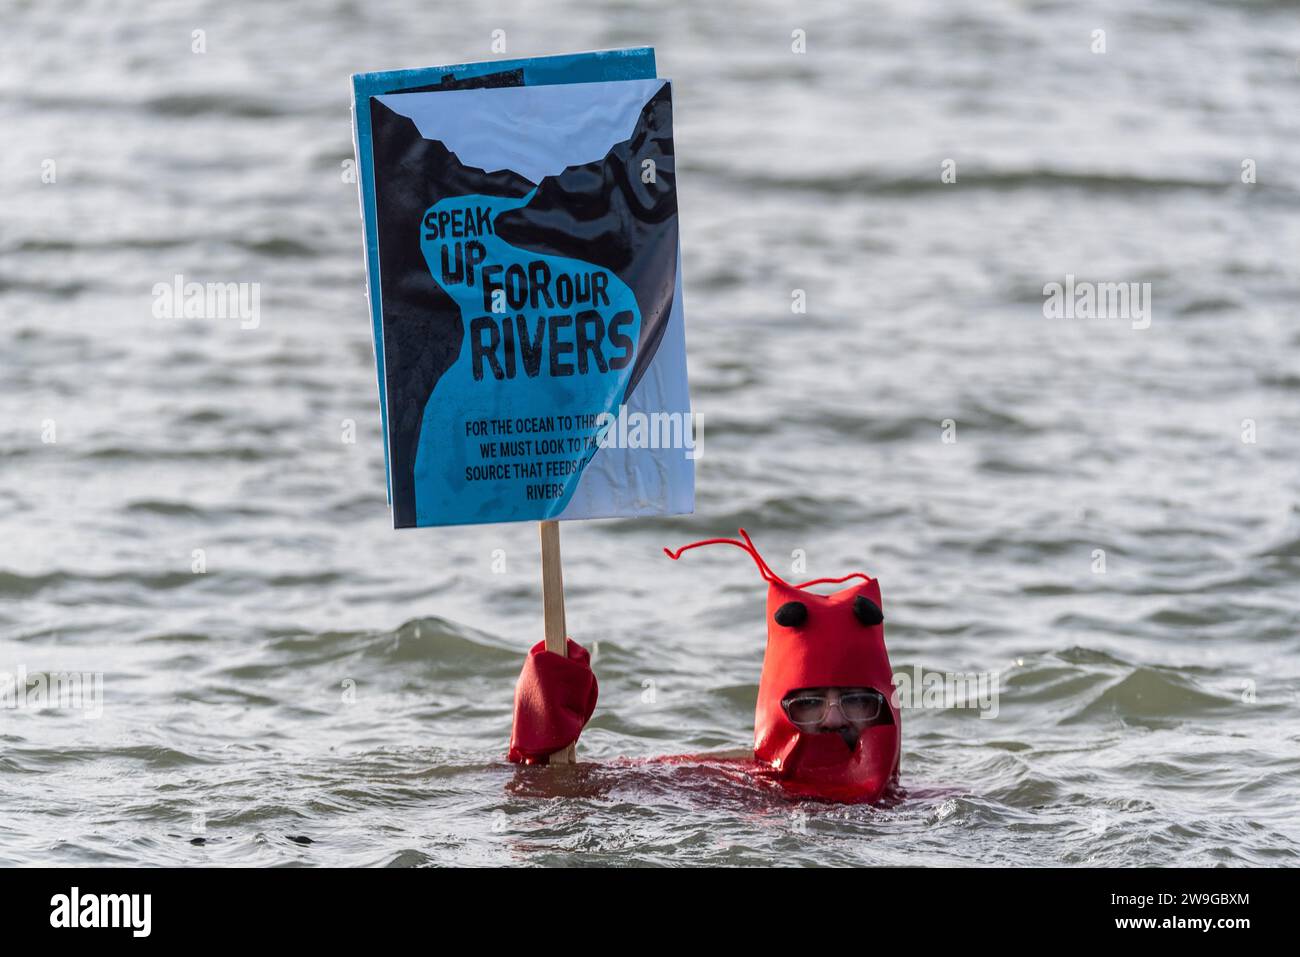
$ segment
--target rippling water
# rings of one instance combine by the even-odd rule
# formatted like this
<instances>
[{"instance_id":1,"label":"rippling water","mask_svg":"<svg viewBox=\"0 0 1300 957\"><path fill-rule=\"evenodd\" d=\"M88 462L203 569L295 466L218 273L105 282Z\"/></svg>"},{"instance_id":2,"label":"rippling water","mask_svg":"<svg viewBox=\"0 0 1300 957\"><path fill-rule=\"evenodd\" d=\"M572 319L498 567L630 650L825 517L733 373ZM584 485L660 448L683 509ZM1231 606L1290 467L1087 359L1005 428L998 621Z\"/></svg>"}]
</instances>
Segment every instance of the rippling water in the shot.
<instances>
[{"instance_id":1,"label":"rippling water","mask_svg":"<svg viewBox=\"0 0 1300 957\"><path fill-rule=\"evenodd\" d=\"M104 672L103 718L68 711L0 710L0 864L724 863L1293 864L1300 845L1298 683L1300 348L1300 175L1296 166L1300 41L1295 4L992 2L961 14L938 2L823 3L814 14L773 2L412 5L394 2L21 4L7 8L0 31L0 310L5 338L0 393L0 672ZM355 185L347 182L350 72L486 58L496 28L514 56L650 43L674 88L691 380L706 439L694 518L574 523L563 528L570 630L595 651L602 696L575 770L519 770L504 762L513 678L541 627L537 530L527 525L392 532L387 511ZM795 805L766 789L703 769L617 761L747 744L763 647L763 589L742 555L701 551L675 566L659 549L746 525L779 571L802 548L810 577L866 570L882 580L894 668L998 673L999 714L917 709L904 713L903 802L888 808ZM1151 328L1116 319L1045 319L1042 286L1066 279L1152 283ZM179 274L198 282L260 282L261 321L155 318L152 287ZM792 290L806 290L808 314L791 314ZM807 30L807 54L789 51L794 28Z\"/></svg>"}]
</instances>

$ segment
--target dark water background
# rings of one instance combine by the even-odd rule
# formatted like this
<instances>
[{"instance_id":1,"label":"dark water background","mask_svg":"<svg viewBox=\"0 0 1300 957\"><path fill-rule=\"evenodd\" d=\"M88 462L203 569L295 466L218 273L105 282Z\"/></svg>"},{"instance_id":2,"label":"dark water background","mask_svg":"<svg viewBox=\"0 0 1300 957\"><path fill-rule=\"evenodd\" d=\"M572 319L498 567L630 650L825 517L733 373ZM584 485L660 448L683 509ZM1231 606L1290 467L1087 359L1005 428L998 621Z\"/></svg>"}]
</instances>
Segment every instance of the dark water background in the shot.
<instances>
[{"instance_id":1,"label":"dark water background","mask_svg":"<svg viewBox=\"0 0 1300 957\"><path fill-rule=\"evenodd\" d=\"M940 3L563 3L8 3L0 24L0 672L103 671L103 718L62 711L0 710L0 864L292 864L565 863L1294 864L1300 843L1298 370L1300 8L1290 3L989 2L965 11ZM350 72L488 58L493 29L505 29L510 57L651 43L674 90L691 382L706 441L694 518L567 524L564 537L570 631L596 650L602 697L574 772L520 772L504 762L513 676L541 627L537 532L531 525L392 532L387 511L355 187L347 181ZM620 767L610 761L747 744L764 637L762 587L742 555L716 549L672 565L659 547L747 527L780 572L804 549L809 577L865 570L882 580L894 667L998 673L999 716L923 709L904 713L904 803L889 809L792 804L769 792L689 769ZM196 282L260 282L262 321L154 318L152 287L179 273ZM1042 287L1065 278L1152 284L1152 321L1044 318ZM791 314L793 289L806 290L808 314ZM794 28L807 30L807 54L790 52ZM957 161L957 183L939 182L944 159Z\"/></svg>"}]
</instances>

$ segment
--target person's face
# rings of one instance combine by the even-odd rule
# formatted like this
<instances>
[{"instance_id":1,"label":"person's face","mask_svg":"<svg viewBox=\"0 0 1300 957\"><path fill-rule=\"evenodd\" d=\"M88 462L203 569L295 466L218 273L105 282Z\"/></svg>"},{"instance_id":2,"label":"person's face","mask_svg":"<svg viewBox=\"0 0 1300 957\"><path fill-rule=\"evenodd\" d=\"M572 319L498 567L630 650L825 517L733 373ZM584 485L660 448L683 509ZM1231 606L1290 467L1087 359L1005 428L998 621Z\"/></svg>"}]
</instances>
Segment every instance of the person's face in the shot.
<instances>
[{"instance_id":1,"label":"person's face","mask_svg":"<svg viewBox=\"0 0 1300 957\"><path fill-rule=\"evenodd\" d=\"M821 687L798 689L791 692L782 699L782 706L791 722L803 733L838 733L851 751L855 748L863 729L879 721L888 711L883 696L871 689L862 687Z\"/></svg>"}]
</instances>

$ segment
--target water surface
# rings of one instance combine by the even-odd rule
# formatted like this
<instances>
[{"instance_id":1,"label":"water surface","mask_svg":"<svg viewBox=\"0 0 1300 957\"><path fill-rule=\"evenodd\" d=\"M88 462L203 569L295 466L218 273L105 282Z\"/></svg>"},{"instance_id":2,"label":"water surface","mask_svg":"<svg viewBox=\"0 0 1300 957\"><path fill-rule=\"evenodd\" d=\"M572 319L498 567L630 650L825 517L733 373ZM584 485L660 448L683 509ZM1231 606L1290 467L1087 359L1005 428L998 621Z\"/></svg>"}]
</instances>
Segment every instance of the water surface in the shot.
<instances>
[{"instance_id":1,"label":"water surface","mask_svg":"<svg viewBox=\"0 0 1300 957\"><path fill-rule=\"evenodd\" d=\"M1297 295L1300 291L1299 32L1288 4L992 2L961 13L942 3L710 3L411 4L387 2L15 4L0 28L0 317L6 335L0 389L0 671L104 673L104 713L0 711L0 864L577 864L1295 864L1300 771ZM506 30L509 57L649 43L674 86L690 378L706 435L694 518L570 523L563 530L570 631L594 650L602 697L574 770L519 770L504 762L513 678L541 628L538 541L532 525L390 530L350 140L349 73L488 57L494 29ZM999 716L950 709L904 712L903 802L888 808L803 805L708 770L614 762L746 744L764 643L763 587L742 554L710 549L671 564L659 549L743 526L782 573L802 549L809 577L863 570L881 579L894 667L999 674ZM1152 283L1152 322L1044 318L1042 288L1065 279ZM198 282L259 282L261 322L156 318L152 289L179 274ZM807 30L807 54L789 51L793 29ZM1091 53L1093 30L1106 30L1107 53Z\"/></svg>"}]
</instances>

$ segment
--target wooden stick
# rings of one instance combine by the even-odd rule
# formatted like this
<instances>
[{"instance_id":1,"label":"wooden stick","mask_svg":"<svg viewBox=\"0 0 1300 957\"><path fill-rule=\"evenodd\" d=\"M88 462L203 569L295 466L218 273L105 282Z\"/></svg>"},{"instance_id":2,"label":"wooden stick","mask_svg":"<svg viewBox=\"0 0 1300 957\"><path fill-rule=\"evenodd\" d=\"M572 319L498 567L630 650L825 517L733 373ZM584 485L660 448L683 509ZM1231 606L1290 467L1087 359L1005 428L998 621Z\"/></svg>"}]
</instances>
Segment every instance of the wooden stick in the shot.
<instances>
[{"instance_id":1,"label":"wooden stick","mask_svg":"<svg viewBox=\"0 0 1300 957\"><path fill-rule=\"evenodd\" d=\"M545 646L547 650L567 657L567 642L559 532L558 521L541 521L540 526ZM555 765L576 763L575 746L570 746L549 756L548 764Z\"/></svg>"}]
</instances>

